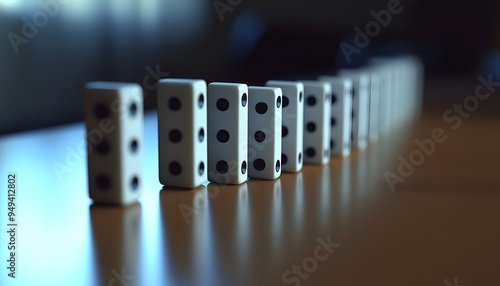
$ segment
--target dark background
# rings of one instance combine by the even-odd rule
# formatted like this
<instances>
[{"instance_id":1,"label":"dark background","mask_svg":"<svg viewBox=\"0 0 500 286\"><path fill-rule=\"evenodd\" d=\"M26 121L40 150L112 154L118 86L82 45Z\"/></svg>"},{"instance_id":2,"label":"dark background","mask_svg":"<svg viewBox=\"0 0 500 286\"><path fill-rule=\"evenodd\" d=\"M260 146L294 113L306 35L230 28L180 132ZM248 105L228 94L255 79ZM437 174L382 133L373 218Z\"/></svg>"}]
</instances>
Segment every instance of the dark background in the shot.
<instances>
[{"instance_id":1,"label":"dark background","mask_svg":"<svg viewBox=\"0 0 500 286\"><path fill-rule=\"evenodd\" d=\"M208 81L235 81L259 85L271 78L298 74L306 76L332 72L340 66L359 66L370 56L409 53L418 54L425 63L427 77L469 75L473 81L478 74L492 73L500 78L500 5L498 1L399 1L404 11L392 17L390 21L360 54L354 54L349 65L338 51L340 42L352 43L355 26L362 28L374 18L369 12L386 9L389 1L377 0L332 1L328 0L301 1L281 0L274 1L245 0L224 13L222 22L211 1L193 0L114 0L110 1L90 0L46 0L41 2L53 4L57 2L57 10L28 42L20 45L17 54L9 41L9 32L22 36L23 17L33 24L33 17L44 11L38 1L0 0L0 134L10 133L79 121L83 119L82 88L85 82L97 80L137 82L144 87L146 94L146 107L150 109L155 107L154 86L155 80L150 71L160 69L162 76L177 77L202 78Z\"/></svg>"}]
</instances>

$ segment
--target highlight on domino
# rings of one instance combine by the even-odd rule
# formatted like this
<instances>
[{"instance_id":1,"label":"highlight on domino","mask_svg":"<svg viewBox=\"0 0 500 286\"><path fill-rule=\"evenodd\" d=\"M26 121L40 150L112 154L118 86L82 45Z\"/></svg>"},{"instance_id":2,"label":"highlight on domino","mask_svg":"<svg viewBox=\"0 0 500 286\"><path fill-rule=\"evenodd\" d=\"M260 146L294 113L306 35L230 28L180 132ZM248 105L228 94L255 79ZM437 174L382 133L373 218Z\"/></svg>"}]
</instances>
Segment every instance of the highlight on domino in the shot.
<instances>
[{"instance_id":1,"label":"highlight on domino","mask_svg":"<svg viewBox=\"0 0 500 286\"><path fill-rule=\"evenodd\" d=\"M338 70L336 74L319 74L312 80L282 80L270 79L261 86L249 86L245 83L216 82L208 83L202 79L185 79L167 78L159 80L157 92L158 136L158 180L165 187L172 188L193 189L208 182L235 185L251 180L273 180L288 172L299 172L308 165L326 165L334 157L348 159L353 150L361 150L405 126L418 116L421 110L423 83L423 67L419 59L413 56L400 56L392 58L372 58L364 67ZM85 84L84 109L87 134L106 125L107 131L88 147L88 174L89 196L97 203L116 205L127 205L135 202L140 198L143 179L142 167L143 129L143 95L140 85L132 83L93 82Z\"/></svg>"}]
</instances>

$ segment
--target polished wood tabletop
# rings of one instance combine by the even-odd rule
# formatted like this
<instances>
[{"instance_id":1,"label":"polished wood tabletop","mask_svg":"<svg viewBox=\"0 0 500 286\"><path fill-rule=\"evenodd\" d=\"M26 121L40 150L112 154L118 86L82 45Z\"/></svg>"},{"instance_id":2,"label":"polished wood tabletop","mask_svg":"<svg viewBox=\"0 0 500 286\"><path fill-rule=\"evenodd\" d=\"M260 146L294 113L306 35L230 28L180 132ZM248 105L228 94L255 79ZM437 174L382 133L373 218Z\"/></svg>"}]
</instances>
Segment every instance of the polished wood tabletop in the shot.
<instances>
[{"instance_id":1,"label":"polished wood tabletop","mask_svg":"<svg viewBox=\"0 0 500 286\"><path fill-rule=\"evenodd\" d=\"M457 89L452 81L427 87L423 113L415 122L393 129L392 133L369 145L366 150L356 150L347 158L333 158L327 166L306 165L300 173L283 175L275 181L253 180L238 186L206 185L193 190L163 189L158 180L157 113L146 113L143 179L143 194L139 203L126 207L109 207L93 205L88 193L83 123L0 137L0 214L2 231L0 235L0 285L419 285L465 285L469 286L500 285L500 118L496 98L481 101L477 109L457 127L443 118L445 111L474 93L474 84ZM16 175L15 217L17 222L15 239L16 247L15 278L9 277L9 256L8 195L6 189L10 172ZM428 142L426 154L414 141Z\"/></svg>"}]
</instances>

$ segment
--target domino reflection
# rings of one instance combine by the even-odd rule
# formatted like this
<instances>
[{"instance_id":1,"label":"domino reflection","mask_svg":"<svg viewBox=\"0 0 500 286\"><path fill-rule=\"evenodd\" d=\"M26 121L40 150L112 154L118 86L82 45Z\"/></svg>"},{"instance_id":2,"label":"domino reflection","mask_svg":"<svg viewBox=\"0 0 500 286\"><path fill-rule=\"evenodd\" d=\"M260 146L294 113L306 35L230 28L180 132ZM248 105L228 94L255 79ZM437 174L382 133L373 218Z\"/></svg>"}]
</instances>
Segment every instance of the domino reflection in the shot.
<instances>
[{"instance_id":1,"label":"domino reflection","mask_svg":"<svg viewBox=\"0 0 500 286\"><path fill-rule=\"evenodd\" d=\"M211 216L210 206L209 199L218 193L214 192L209 193L207 187L201 187L195 193L193 199L193 204L199 211L192 221L192 244L191 261L195 264L193 269L196 274L193 276L195 281L194 285L206 285L206 281L210 281L214 285L221 285L217 280L220 276L216 274L216 249L214 243L214 221Z\"/></svg>"},{"instance_id":2,"label":"domino reflection","mask_svg":"<svg viewBox=\"0 0 500 286\"><path fill-rule=\"evenodd\" d=\"M331 220L332 209L334 205L332 198L332 190L330 188L330 166L328 165L321 166L315 165L310 165L303 169L304 179L307 183L307 200L311 200L313 202L308 202L307 205L315 205L316 207L304 213L310 223L304 228L311 228L311 231L316 231L327 229L328 225Z\"/></svg>"},{"instance_id":3,"label":"domino reflection","mask_svg":"<svg viewBox=\"0 0 500 286\"><path fill-rule=\"evenodd\" d=\"M294 222L296 236L298 240L301 239L298 233L302 233L304 222L304 212L305 208L304 201L304 190L303 173L301 172L297 174L295 181L296 182L294 192L295 190L295 199L294 210L295 224Z\"/></svg>"},{"instance_id":4,"label":"domino reflection","mask_svg":"<svg viewBox=\"0 0 500 286\"><path fill-rule=\"evenodd\" d=\"M216 285L214 269L212 269L214 253L213 252L214 246L212 242L212 223L209 200L212 195L208 190L206 186L201 186L192 190L182 189L174 189L166 188L160 191L160 205L162 236L162 250L161 255L164 261L162 269L160 269L166 276L162 281L167 285L201 285L203 280L210 281Z\"/></svg>"},{"instance_id":5,"label":"domino reflection","mask_svg":"<svg viewBox=\"0 0 500 286\"><path fill-rule=\"evenodd\" d=\"M320 193L319 197L320 203L319 202L320 207L319 208L321 225L324 230L327 231L329 224L331 220L332 213L332 209L334 205L334 203L331 198L332 191L330 185L331 178L330 173L330 167L327 165L321 169L319 181L320 183L319 187Z\"/></svg>"},{"instance_id":6,"label":"domino reflection","mask_svg":"<svg viewBox=\"0 0 500 286\"><path fill-rule=\"evenodd\" d=\"M104 285L111 285L128 283L133 284L137 283L139 272L139 251L141 228L141 205L137 203L126 207L115 207L103 206L94 204L89 207L92 227L92 235L94 246L94 257L96 268L95 273L99 273L100 276L98 280Z\"/></svg>"},{"instance_id":7,"label":"domino reflection","mask_svg":"<svg viewBox=\"0 0 500 286\"><path fill-rule=\"evenodd\" d=\"M344 159L341 164L340 175L340 179L336 182L335 186L340 190L340 211L341 217L345 217L345 218L349 217L347 214L349 207L351 203L352 196L351 187L351 178L350 159Z\"/></svg>"},{"instance_id":8,"label":"domino reflection","mask_svg":"<svg viewBox=\"0 0 500 286\"><path fill-rule=\"evenodd\" d=\"M237 204L238 208L236 214L236 225L235 229L236 233L235 235L236 239L238 257L240 257L239 261L239 267L242 272L249 267L247 262L251 254L248 246L250 245L250 228L251 224L250 217L249 196L248 191L248 186L245 182L245 184L239 186L237 191L238 195L238 200Z\"/></svg>"},{"instance_id":9,"label":"domino reflection","mask_svg":"<svg viewBox=\"0 0 500 286\"><path fill-rule=\"evenodd\" d=\"M213 230L209 233L219 234L212 238L214 242L212 246L213 251L212 253L213 261L208 262L218 267L211 271L218 274L217 277L224 277L224 281L219 281L212 285L241 285L243 281L247 281L252 278L252 274L247 270L252 268L251 262L251 258L254 254L252 251L253 236L250 205L249 188L247 183L236 185L223 185L211 183L207 185L210 196L210 218ZM198 285L205 285L205 282Z\"/></svg>"},{"instance_id":10,"label":"domino reflection","mask_svg":"<svg viewBox=\"0 0 500 286\"><path fill-rule=\"evenodd\" d=\"M302 171L297 173L286 173L281 176L281 183L283 194L283 200L293 200L293 205L292 213L290 216L292 224L292 235L290 235L291 239L294 243L298 243L302 238L303 233L304 217L304 210L305 206L304 201L304 192L303 175ZM287 203L286 205L292 205Z\"/></svg>"},{"instance_id":11,"label":"domino reflection","mask_svg":"<svg viewBox=\"0 0 500 286\"><path fill-rule=\"evenodd\" d=\"M356 197L356 201L364 201L363 198L366 194L368 188L367 187L370 183L369 179L367 175L368 161L369 157L368 156L368 151L365 149L358 149L355 156L352 158L354 162L353 166L354 166L353 174L354 182L353 186L354 188L354 194Z\"/></svg>"},{"instance_id":12,"label":"domino reflection","mask_svg":"<svg viewBox=\"0 0 500 286\"><path fill-rule=\"evenodd\" d=\"M283 210L282 191L281 180L277 179L269 182L269 191L272 191L273 196L272 200L271 229L271 238L273 258L275 263L279 263L283 255L283 249L282 245L283 235L283 225L284 227L283 218Z\"/></svg>"}]
</instances>

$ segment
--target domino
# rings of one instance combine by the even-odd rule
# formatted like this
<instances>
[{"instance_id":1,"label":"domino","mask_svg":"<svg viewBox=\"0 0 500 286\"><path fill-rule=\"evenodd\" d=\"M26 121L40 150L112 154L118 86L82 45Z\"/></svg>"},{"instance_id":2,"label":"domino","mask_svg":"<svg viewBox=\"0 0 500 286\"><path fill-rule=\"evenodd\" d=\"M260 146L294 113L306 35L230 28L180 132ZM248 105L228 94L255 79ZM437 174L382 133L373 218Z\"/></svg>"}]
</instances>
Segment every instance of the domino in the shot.
<instances>
[{"instance_id":1,"label":"domino","mask_svg":"<svg viewBox=\"0 0 500 286\"><path fill-rule=\"evenodd\" d=\"M187 188L191 189L201 185L207 181L207 141L206 137L207 127L207 106L206 102L207 86L205 80L185 79L163 79L159 81L157 96L159 155L159 182L165 186Z\"/></svg>"},{"instance_id":2,"label":"domino","mask_svg":"<svg viewBox=\"0 0 500 286\"><path fill-rule=\"evenodd\" d=\"M392 76L391 69L377 58L373 58L375 59L370 60L370 68L377 71L380 77L379 102L379 134L388 134L391 129L391 108Z\"/></svg>"},{"instance_id":3,"label":"domino","mask_svg":"<svg viewBox=\"0 0 500 286\"><path fill-rule=\"evenodd\" d=\"M401 82L403 78L402 79L401 73L397 64L393 59L388 62L388 66L391 70L393 81L391 96L391 100L392 116L391 120L392 122L391 126L392 130L397 129L401 126L401 117L400 119L401 112L399 104L402 84Z\"/></svg>"},{"instance_id":4,"label":"domino","mask_svg":"<svg viewBox=\"0 0 500 286\"><path fill-rule=\"evenodd\" d=\"M380 113L380 98L380 76L376 69L365 68L364 70L366 71L370 78L370 86L369 90L370 94L369 101L369 116L368 137L370 141L377 141L379 136L380 123L379 119Z\"/></svg>"},{"instance_id":5,"label":"domino","mask_svg":"<svg viewBox=\"0 0 500 286\"><path fill-rule=\"evenodd\" d=\"M84 105L84 114L86 125L87 137L101 135L88 140L88 181L90 198L97 203L120 205L127 205L137 201L141 193L142 154L143 136L143 115L142 90L139 85L130 83L95 82L85 84Z\"/></svg>"},{"instance_id":6,"label":"domino","mask_svg":"<svg viewBox=\"0 0 500 286\"><path fill-rule=\"evenodd\" d=\"M381 81L381 97L380 101L381 107L381 129L386 133L392 130L396 130L419 115L421 111L423 80L424 77L422 64L417 57L407 55L390 58L377 57L370 60L369 64L380 73Z\"/></svg>"},{"instance_id":7,"label":"domino","mask_svg":"<svg viewBox=\"0 0 500 286\"><path fill-rule=\"evenodd\" d=\"M251 86L248 89L248 103L249 107L248 114L248 148L249 170L248 176L251 178L272 180L278 178L281 174L281 165L282 143L281 139L282 117L282 92L281 88Z\"/></svg>"},{"instance_id":8,"label":"domino","mask_svg":"<svg viewBox=\"0 0 500 286\"><path fill-rule=\"evenodd\" d=\"M353 96L352 125L352 146L361 149L363 149L367 147L369 124L369 95L370 79L367 74L357 70L343 69L338 71L338 75L352 80L354 89Z\"/></svg>"},{"instance_id":9,"label":"domino","mask_svg":"<svg viewBox=\"0 0 500 286\"><path fill-rule=\"evenodd\" d=\"M265 86L281 88L283 93L282 102L282 129L281 133L282 137L282 153L281 158L282 172L299 172L303 166L303 137L304 115L304 102L303 97L304 88L303 84L299 82L279 81L268 81Z\"/></svg>"},{"instance_id":10,"label":"domino","mask_svg":"<svg viewBox=\"0 0 500 286\"><path fill-rule=\"evenodd\" d=\"M304 140L303 145L304 151L304 163L315 164L328 164L330 157L330 141L331 135L329 126L330 120L330 108L331 86L328 82L310 81L301 81L304 86L305 103L304 110Z\"/></svg>"},{"instance_id":11,"label":"domino","mask_svg":"<svg viewBox=\"0 0 500 286\"><path fill-rule=\"evenodd\" d=\"M424 76L423 65L417 56L405 55L397 58L398 62L402 67L404 79L404 82L401 90L403 99L401 106L403 110L403 116L406 120L410 121L416 118L421 113L422 95L423 89L422 91Z\"/></svg>"},{"instance_id":12,"label":"domino","mask_svg":"<svg viewBox=\"0 0 500 286\"><path fill-rule=\"evenodd\" d=\"M208 154L208 177L210 182L224 184L240 184L244 182L248 179L248 101L248 88L246 84L230 83L221 83L218 82L209 84L208 89Z\"/></svg>"},{"instance_id":13,"label":"domino","mask_svg":"<svg viewBox=\"0 0 500 286\"><path fill-rule=\"evenodd\" d=\"M336 76L321 76L317 80L329 82L332 86L331 107L331 116L330 121L331 135L330 148L332 156L337 156L346 157L350 155L351 149L352 115L352 102L353 84L350 79Z\"/></svg>"}]
</instances>

